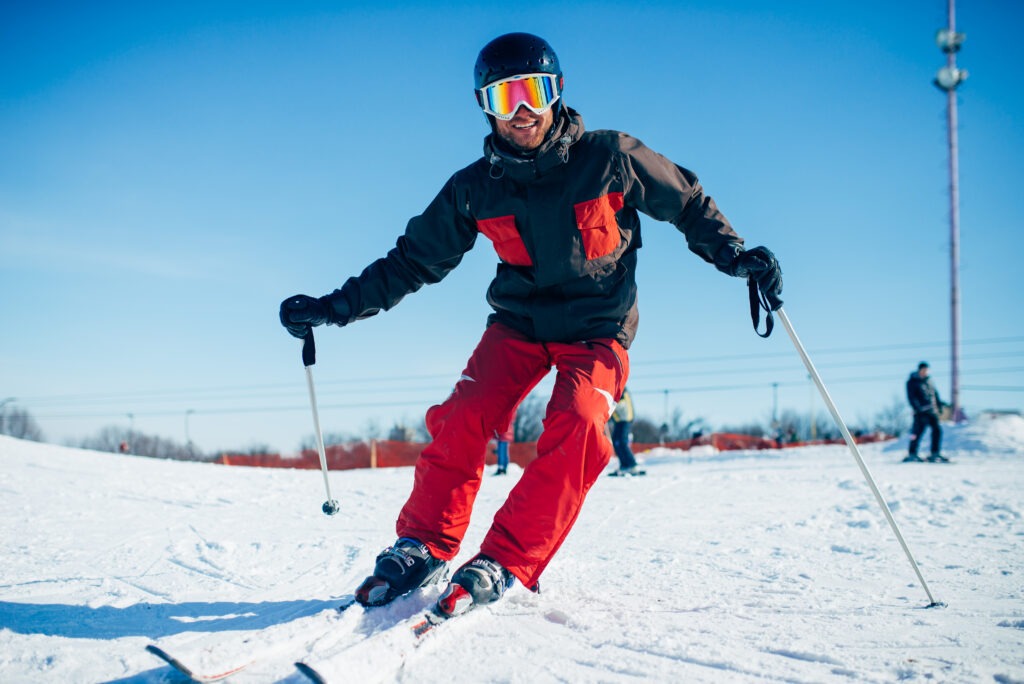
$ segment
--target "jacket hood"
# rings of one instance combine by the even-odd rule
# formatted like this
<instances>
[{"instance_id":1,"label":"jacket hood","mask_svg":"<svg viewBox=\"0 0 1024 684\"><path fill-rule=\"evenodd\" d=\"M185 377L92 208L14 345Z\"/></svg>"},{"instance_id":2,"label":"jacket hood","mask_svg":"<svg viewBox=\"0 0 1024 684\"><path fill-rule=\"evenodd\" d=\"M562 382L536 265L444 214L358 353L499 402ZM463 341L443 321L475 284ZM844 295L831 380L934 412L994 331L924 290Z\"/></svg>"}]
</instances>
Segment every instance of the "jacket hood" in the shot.
<instances>
[{"instance_id":1,"label":"jacket hood","mask_svg":"<svg viewBox=\"0 0 1024 684\"><path fill-rule=\"evenodd\" d=\"M581 138L585 130L581 115L575 110L567 106L563 106L547 138L536 151L529 156L521 156L510 151L498 141L497 134L493 132L484 139L484 158L491 164L490 175L494 178L500 178L506 175L514 180L527 181L540 176L554 168L568 161L571 146Z\"/></svg>"}]
</instances>

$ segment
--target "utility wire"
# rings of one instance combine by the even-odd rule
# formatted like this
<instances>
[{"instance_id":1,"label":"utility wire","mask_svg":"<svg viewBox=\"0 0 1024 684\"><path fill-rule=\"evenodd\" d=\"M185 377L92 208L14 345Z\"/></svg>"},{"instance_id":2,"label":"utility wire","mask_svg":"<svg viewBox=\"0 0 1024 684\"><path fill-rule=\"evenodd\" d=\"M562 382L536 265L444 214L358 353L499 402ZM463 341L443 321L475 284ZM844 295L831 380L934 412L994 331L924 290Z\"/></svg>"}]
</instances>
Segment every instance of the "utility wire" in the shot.
<instances>
[{"instance_id":1,"label":"utility wire","mask_svg":"<svg viewBox=\"0 0 1024 684\"><path fill-rule=\"evenodd\" d=\"M131 404L133 416L168 416L181 414L180 404L187 399L190 412L197 414L233 414L304 410L308 407L283 403L259 406L212 406L208 405L272 399L280 400L299 399L301 388L298 383L279 383L181 389L22 397L18 403L31 405L39 418L95 418L124 416L125 410L96 410L100 404ZM789 352L693 357L681 359L636 360L630 382L634 394L698 393L806 386L806 376L799 364L708 369L706 364L718 362L754 361L793 356ZM422 406L432 404L451 388L452 373L434 373L420 375L370 376L321 381L325 410L376 407ZM652 383L706 376L722 378L738 375L748 377L755 374L798 375L800 380L761 381L651 388ZM815 355L885 352L909 348L917 349L948 344L942 342L878 345L872 347L838 348L814 351ZM878 360L836 360L822 366L830 369L893 366L907 361L901 357ZM1024 356L1024 350L963 355L962 360L1007 359ZM830 384L893 381L894 375L889 374L829 379ZM329 403L331 395L344 394L347 398L355 393L361 396L402 397L390 400ZM962 346L987 345L1024 342L1024 337L1003 337L964 341ZM966 376L1022 372L1024 368L1016 366L961 371ZM1021 387L1007 386L967 385L962 388L971 391L1024 391ZM666 373L655 368L671 364L700 364L705 367ZM174 407L136 410L135 406L174 403ZM38 413L38 407L65 408L53 413ZM422 401L409 397L416 393L423 393ZM73 410L79 406L84 407L81 412Z\"/></svg>"}]
</instances>

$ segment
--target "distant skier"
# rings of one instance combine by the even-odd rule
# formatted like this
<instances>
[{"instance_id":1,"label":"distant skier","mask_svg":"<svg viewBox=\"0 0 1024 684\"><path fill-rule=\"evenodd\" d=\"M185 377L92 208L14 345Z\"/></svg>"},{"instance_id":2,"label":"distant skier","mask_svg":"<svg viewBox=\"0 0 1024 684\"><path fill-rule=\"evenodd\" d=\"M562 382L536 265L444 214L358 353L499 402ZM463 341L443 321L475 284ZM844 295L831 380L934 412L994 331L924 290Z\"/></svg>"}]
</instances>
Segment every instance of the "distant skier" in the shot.
<instances>
[{"instance_id":1,"label":"distant skier","mask_svg":"<svg viewBox=\"0 0 1024 684\"><path fill-rule=\"evenodd\" d=\"M914 412L911 437L908 455L904 458L904 462L923 462L918 455L919 444L924 431L927 427L931 430L931 440L929 462L947 463L949 459L941 455L940 450L942 436L939 415L943 406L929 376L929 363L922 361L918 366L917 372L911 373L906 384L907 399Z\"/></svg>"},{"instance_id":2,"label":"distant skier","mask_svg":"<svg viewBox=\"0 0 1024 684\"><path fill-rule=\"evenodd\" d=\"M496 447L495 449L497 464L495 475L506 475L510 459L509 451L511 442L514 441L514 416L513 423L509 424L508 428L500 433L496 432Z\"/></svg>"},{"instance_id":3,"label":"distant skier","mask_svg":"<svg viewBox=\"0 0 1024 684\"><path fill-rule=\"evenodd\" d=\"M628 388L624 388L622 395L611 416L611 439L614 451L619 461L619 469L609 474L613 476L636 476L645 475L646 471L638 467L635 456L632 451L630 443L632 424L635 418L634 408L631 395Z\"/></svg>"},{"instance_id":4,"label":"distant skier","mask_svg":"<svg viewBox=\"0 0 1024 684\"><path fill-rule=\"evenodd\" d=\"M557 373L537 447L538 457L528 465L494 518L477 554L455 572L434 609L448 617L499 599L516 578L533 591L575 522L587 494L614 454L604 428L630 373L628 352L638 325L636 273L641 213L672 224L685 236L689 250L728 275L755 279L772 309L781 306L781 271L772 253L762 246L748 250L691 171L681 168L628 135L614 131L585 132L581 116L562 102L563 77L555 51L542 38L522 32L499 36L481 50L475 66L476 99L490 126L483 157L453 175L423 213L411 219L395 248L332 293L319 298L298 294L282 302L279 319L292 335L303 338L313 325L343 326L386 310L425 284L437 283L456 267L481 233L492 242L500 261L486 297L494 311L451 396L427 411L426 423L432 439L416 462L413 490L396 521L397 541L379 554L373 573L355 590L358 602L380 606L419 587L444 580L448 563L459 554L482 477L487 444L495 433L509 424L514 410L553 366ZM410 117L438 104L430 101L410 102L398 96L395 102Z\"/></svg>"}]
</instances>

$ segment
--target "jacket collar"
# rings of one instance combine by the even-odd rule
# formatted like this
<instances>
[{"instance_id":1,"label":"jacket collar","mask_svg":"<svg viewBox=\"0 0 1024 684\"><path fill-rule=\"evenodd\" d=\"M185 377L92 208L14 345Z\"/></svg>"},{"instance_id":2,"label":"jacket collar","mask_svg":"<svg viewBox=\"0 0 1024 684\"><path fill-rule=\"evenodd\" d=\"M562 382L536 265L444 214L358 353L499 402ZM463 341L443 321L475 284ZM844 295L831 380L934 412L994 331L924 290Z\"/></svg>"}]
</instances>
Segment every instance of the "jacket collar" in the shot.
<instances>
[{"instance_id":1,"label":"jacket collar","mask_svg":"<svg viewBox=\"0 0 1024 684\"><path fill-rule=\"evenodd\" d=\"M488 135L484 141L484 157L490 164L490 176L495 179L507 176L513 180L521 182L532 180L563 164L568 163L570 147L581 138L585 130L582 118L579 113L567 106L563 106L552 132L533 155L526 157L510 151L504 146L497 143L495 133Z\"/></svg>"}]
</instances>

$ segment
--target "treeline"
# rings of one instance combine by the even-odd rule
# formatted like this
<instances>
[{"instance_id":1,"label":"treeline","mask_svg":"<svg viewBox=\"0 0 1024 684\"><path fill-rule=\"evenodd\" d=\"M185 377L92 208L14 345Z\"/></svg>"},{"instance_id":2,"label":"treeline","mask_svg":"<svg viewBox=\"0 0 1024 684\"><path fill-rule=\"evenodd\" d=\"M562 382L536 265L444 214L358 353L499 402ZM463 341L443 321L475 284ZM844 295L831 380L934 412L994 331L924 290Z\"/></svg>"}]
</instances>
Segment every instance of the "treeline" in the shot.
<instances>
[{"instance_id":1,"label":"treeline","mask_svg":"<svg viewBox=\"0 0 1024 684\"><path fill-rule=\"evenodd\" d=\"M0 406L0 433L21 439L32 441L43 441L43 434L37 423L27 410L21 409L6 402Z\"/></svg>"},{"instance_id":2,"label":"treeline","mask_svg":"<svg viewBox=\"0 0 1024 684\"><path fill-rule=\"evenodd\" d=\"M191 443L184 443L116 426L103 427L97 434L66 445L100 451L130 454L164 459L209 461L217 459L220 453L204 453ZM831 416L823 412L815 415L784 409L775 420L718 426L717 431L773 439L786 442L836 438L840 436ZM651 444L683 441L713 432L712 426L702 417L688 418L678 409L661 422L653 420L638 407L638 415L633 424L633 441ZM359 433L324 432L324 444L331 445L374 440L426 443L430 438L422 419L417 425L395 423L387 427L372 421ZM870 419L847 420L849 428L854 435L880 433L899 437L910 423L910 412L902 400L897 397ZM547 396L531 395L520 406L514 421L515 442L535 442L542 432ZM32 441L45 441L42 431L28 411L8 403L0 407L0 433ZM276 451L267 445L254 444L230 451L236 454L266 454ZM315 435L308 435L298 446L300 450L316 449Z\"/></svg>"}]
</instances>

